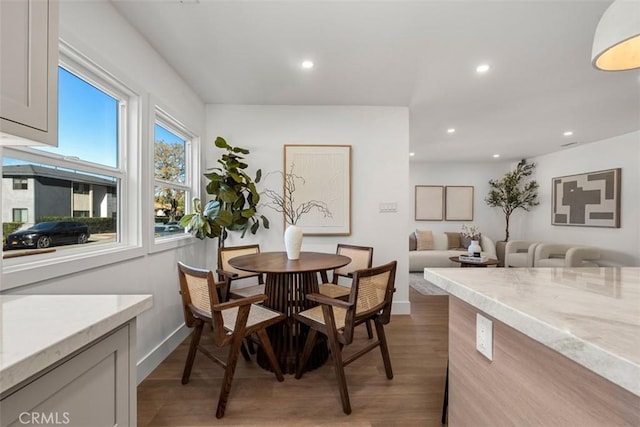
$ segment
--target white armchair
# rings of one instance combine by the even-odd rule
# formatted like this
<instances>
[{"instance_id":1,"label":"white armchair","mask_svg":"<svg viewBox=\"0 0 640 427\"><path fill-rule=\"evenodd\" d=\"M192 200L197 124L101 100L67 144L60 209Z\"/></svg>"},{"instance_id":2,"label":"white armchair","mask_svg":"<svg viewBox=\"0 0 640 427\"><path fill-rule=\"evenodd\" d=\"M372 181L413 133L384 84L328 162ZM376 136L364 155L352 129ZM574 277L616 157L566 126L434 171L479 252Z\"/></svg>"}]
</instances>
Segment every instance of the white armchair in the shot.
<instances>
[{"instance_id":1,"label":"white armchair","mask_svg":"<svg viewBox=\"0 0 640 427\"><path fill-rule=\"evenodd\" d=\"M504 261L504 268L515 267L534 267L534 261L535 249L540 242L524 240L514 240L512 241L508 241L505 246Z\"/></svg>"},{"instance_id":2,"label":"white armchair","mask_svg":"<svg viewBox=\"0 0 640 427\"><path fill-rule=\"evenodd\" d=\"M564 244L541 243L535 248L534 261L534 267L599 267L594 261L600 258L600 250L592 247L568 245Z\"/></svg>"}]
</instances>

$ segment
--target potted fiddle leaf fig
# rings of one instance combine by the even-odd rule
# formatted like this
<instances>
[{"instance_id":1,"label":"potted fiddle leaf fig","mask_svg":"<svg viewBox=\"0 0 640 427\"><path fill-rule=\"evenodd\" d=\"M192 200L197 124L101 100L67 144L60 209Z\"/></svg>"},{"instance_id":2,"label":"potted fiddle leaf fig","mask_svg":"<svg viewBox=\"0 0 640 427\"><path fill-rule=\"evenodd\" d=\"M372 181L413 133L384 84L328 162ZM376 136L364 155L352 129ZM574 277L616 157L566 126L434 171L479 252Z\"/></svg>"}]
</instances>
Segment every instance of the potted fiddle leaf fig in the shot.
<instances>
[{"instance_id":1,"label":"potted fiddle leaf fig","mask_svg":"<svg viewBox=\"0 0 640 427\"><path fill-rule=\"evenodd\" d=\"M260 196L255 185L261 178L261 169L257 170L254 180L244 171L248 166L243 156L247 155L251 152L246 149L229 145L223 137L216 137L215 146L225 151L217 161L220 166L212 169L203 175L209 180L205 192L214 197L203 206L200 198L194 198L192 212L184 216L180 222L191 234L200 239L209 238L218 238L218 246L223 247L229 231L236 231L241 232L243 238L248 230L254 235L259 228L261 219L264 228L269 228L269 222L266 217L257 213L257 206L260 200Z\"/></svg>"}]
</instances>

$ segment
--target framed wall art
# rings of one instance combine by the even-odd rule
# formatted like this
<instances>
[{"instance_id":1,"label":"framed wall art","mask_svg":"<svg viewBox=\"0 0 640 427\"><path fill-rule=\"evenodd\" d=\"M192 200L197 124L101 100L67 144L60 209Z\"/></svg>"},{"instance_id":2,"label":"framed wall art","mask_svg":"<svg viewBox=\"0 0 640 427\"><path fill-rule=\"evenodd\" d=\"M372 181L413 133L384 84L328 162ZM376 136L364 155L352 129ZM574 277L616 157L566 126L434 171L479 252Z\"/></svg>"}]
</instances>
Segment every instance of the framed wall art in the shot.
<instances>
[{"instance_id":1,"label":"framed wall art","mask_svg":"<svg viewBox=\"0 0 640 427\"><path fill-rule=\"evenodd\" d=\"M620 228L620 197L621 169L618 168L555 178L552 179L552 225L607 227Z\"/></svg>"},{"instance_id":2,"label":"framed wall art","mask_svg":"<svg viewBox=\"0 0 640 427\"><path fill-rule=\"evenodd\" d=\"M424 185L415 185L415 220L420 221L443 221L444 192L444 186Z\"/></svg>"},{"instance_id":3,"label":"framed wall art","mask_svg":"<svg viewBox=\"0 0 640 427\"><path fill-rule=\"evenodd\" d=\"M284 145L284 176L291 175L296 179L288 181L296 183L293 193L294 203L294 208L301 203L307 203L311 202L323 205L326 209L311 208L302 215L296 224L303 229L304 235L351 235L351 145Z\"/></svg>"},{"instance_id":4,"label":"framed wall art","mask_svg":"<svg viewBox=\"0 0 640 427\"><path fill-rule=\"evenodd\" d=\"M473 214L474 186L445 186L445 220L450 221L469 221L473 220Z\"/></svg>"}]
</instances>

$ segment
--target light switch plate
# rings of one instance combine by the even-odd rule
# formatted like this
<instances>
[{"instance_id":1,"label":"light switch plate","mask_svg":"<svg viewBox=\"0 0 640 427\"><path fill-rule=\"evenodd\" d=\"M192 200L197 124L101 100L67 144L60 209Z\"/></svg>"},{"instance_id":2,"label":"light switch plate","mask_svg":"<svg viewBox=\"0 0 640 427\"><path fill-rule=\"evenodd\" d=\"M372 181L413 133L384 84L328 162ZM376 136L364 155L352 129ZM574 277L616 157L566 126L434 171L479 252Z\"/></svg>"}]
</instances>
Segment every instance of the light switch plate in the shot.
<instances>
[{"instance_id":1,"label":"light switch plate","mask_svg":"<svg viewBox=\"0 0 640 427\"><path fill-rule=\"evenodd\" d=\"M493 334L492 327L493 325L491 320L483 316L479 313L477 313L476 320L476 349L488 359L492 362L493 354L492 350L493 348Z\"/></svg>"}]
</instances>

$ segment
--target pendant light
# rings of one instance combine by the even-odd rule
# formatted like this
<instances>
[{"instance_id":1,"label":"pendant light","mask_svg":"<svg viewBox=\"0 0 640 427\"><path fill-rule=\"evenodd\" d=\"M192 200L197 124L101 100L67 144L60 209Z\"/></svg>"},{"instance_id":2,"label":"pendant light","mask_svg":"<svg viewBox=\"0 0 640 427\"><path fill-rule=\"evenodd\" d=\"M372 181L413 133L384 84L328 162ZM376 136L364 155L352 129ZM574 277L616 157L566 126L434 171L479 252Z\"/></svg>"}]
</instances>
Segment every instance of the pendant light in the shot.
<instances>
[{"instance_id":1,"label":"pendant light","mask_svg":"<svg viewBox=\"0 0 640 427\"><path fill-rule=\"evenodd\" d=\"M597 26L594 38L592 52L592 64L595 68L606 71L619 71L640 68L640 0L615 0L604 13Z\"/></svg>"}]
</instances>

